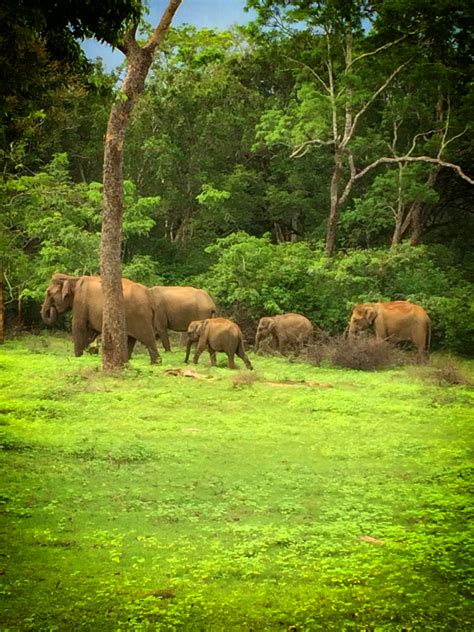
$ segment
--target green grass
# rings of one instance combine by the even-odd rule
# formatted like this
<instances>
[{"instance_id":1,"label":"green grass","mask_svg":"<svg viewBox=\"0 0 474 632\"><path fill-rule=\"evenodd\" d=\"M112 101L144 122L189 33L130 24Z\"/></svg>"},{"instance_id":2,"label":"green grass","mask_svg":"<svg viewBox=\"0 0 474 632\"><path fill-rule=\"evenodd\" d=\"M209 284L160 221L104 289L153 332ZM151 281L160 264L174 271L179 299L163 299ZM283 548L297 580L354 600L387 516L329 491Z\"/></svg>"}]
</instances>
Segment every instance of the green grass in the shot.
<instances>
[{"instance_id":1,"label":"green grass","mask_svg":"<svg viewBox=\"0 0 474 632\"><path fill-rule=\"evenodd\" d=\"M371 373L314 367L277 358L252 357L258 379L251 381L225 368L223 356L214 370L204 354L197 369L210 379L200 380L164 374L167 367L183 367L183 350L164 355L163 366L149 366L147 354L137 354L122 378L102 375L98 356L73 357L71 341L52 336L38 336L7 342L0 350L0 408L4 445L2 456L2 529L4 536L1 563L3 630L472 630L474 626L469 521L473 394L467 386L441 387L427 377L429 369L409 367ZM299 384L273 383L302 380Z\"/></svg>"}]
</instances>

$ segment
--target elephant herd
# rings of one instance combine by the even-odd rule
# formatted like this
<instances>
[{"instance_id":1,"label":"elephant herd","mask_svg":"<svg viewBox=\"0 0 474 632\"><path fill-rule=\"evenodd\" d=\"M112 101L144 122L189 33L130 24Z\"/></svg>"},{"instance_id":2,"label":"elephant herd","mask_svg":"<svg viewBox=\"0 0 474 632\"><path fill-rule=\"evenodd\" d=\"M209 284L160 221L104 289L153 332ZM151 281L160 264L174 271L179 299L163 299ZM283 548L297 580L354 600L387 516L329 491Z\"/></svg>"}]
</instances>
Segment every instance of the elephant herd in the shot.
<instances>
[{"instance_id":1,"label":"elephant herd","mask_svg":"<svg viewBox=\"0 0 474 632\"><path fill-rule=\"evenodd\" d=\"M156 337L160 338L165 350L171 351L168 330L187 333L187 338L185 362L188 363L191 347L195 344L194 364L198 362L200 356L205 349L209 351L212 366L216 365L216 352L224 352L228 356L228 368L235 368L234 355L240 356L248 370L253 368L245 352L242 332L237 324L225 318L217 317L217 308L212 298L204 290L191 287L157 286L150 288L126 279L122 280L129 358L137 340L147 348L152 364L160 358L156 344ZM54 324L58 315L72 310L72 331L75 355L80 357L86 348L102 331L103 298L100 276L75 276L57 273L52 276L41 311L42 320L48 325ZM415 345L420 356L426 356L429 349L431 329L430 320L425 310L420 306L407 301L397 301L355 305L349 324L349 337L357 336L363 329L372 327L377 338L398 341L409 340ZM260 318L255 341L255 351L259 350L264 339L280 352L289 347L300 349L313 341L313 326L309 319L300 314L289 313L270 317Z\"/></svg>"}]
</instances>

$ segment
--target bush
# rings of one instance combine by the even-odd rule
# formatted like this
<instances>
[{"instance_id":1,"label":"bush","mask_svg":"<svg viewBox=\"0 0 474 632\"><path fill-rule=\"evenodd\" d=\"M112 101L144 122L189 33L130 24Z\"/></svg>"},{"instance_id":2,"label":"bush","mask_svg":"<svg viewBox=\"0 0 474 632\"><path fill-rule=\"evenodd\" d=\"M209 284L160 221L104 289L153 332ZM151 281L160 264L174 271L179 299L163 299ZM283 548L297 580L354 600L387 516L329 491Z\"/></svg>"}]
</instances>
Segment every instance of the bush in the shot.
<instances>
[{"instance_id":1,"label":"bush","mask_svg":"<svg viewBox=\"0 0 474 632\"><path fill-rule=\"evenodd\" d=\"M386 342L377 340L373 337L364 336L351 340L342 335L337 336L322 336L316 342L305 349L302 356L307 362L319 366L325 361L334 366L345 368L368 371L378 370L399 365L408 359L399 349Z\"/></svg>"},{"instance_id":2,"label":"bush","mask_svg":"<svg viewBox=\"0 0 474 632\"><path fill-rule=\"evenodd\" d=\"M456 361L451 358L448 359L436 360L434 364L430 369L429 374L432 379L440 386L472 386L472 382L468 375Z\"/></svg>"},{"instance_id":3,"label":"bush","mask_svg":"<svg viewBox=\"0 0 474 632\"><path fill-rule=\"evenodd\" d=\"M305 242L272 244L268 234L258 239L240 231L218 241L206 250L215 257L215 262L206 274L193 279L193 283L207 288L225 312L245 311L246 317L257 321L261 316L292 312L302 313L333 336L346 329L353 305L357 303L396 300L410 300L425 307L433 321L433 345L469 355L474 353L474 338L473 287L452 264L452 257L444 256L438 247L412 247L404 243L392 250L381 249L355 250L340 253L330 259L325 256L322 247Z\"/></svg>"}]
</instances>

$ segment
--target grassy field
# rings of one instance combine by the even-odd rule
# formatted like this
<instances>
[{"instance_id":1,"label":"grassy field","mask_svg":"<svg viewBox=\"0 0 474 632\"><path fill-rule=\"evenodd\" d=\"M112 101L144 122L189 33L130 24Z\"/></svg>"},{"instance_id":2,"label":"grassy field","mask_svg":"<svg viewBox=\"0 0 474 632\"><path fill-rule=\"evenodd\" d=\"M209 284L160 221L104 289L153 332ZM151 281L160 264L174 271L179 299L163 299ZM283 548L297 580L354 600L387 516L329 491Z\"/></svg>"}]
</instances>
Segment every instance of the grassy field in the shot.
<instances>
[{"instance_id":1,"label":"grassy field","mask_svg":"<svg viewBox=\"0 0 474 632\"><path fill-rule=\"evenodd\" d=\"M164 355L163 366L148 366L148 355L138 354L122 378L103 376L98 356L73 357L71 340L45 335L9 341L0 350L0 371L3 448L2 457L2 556L0 563L4 630L474 630L469 520L473 393L468 387L437 384L431 368L407 367L371 373L311 366L282 359L251 356L256 374L225 369L223 356L214 370L204 354L197 369L205 380L167 374L165 369L183 366L183 350Z\"/></svg>"}]
</instances>

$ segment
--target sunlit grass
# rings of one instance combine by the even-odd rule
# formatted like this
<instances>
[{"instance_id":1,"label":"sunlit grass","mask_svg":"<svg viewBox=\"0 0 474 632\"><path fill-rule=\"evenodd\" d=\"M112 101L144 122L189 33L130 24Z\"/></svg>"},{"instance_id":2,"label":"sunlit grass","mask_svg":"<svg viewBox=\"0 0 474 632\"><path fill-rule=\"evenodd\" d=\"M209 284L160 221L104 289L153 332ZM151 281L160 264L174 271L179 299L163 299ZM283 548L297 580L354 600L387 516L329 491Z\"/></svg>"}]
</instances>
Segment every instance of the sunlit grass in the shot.
<instances>
[{"instance_id":1,"label":"sunlit grass","mask_svg":"<svg viewBox=\"0 0 474 632\"><path fill-rule=\"evenodd\" d=\"M167 368L183 367L183 349L163 355L163 366L151 367L145 354L137 354L122 378L103 376L98 356L73 357L71 341L46 335L9 341L0 351L2 429L4 434L3 469L3 532L7 534L2 561L3 617L6 629L319 630L365 629L472 630L470 601L468 493L473 393L467 386L441 386L426 378L425 369L403 368L372 373L315 367L282 359L252 356L256 376L227 370L222 356L214 369L204 354L197 369L207 380L165 374Z\"/></svg>"}]
</instances>

